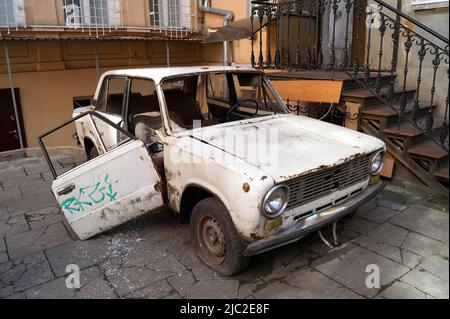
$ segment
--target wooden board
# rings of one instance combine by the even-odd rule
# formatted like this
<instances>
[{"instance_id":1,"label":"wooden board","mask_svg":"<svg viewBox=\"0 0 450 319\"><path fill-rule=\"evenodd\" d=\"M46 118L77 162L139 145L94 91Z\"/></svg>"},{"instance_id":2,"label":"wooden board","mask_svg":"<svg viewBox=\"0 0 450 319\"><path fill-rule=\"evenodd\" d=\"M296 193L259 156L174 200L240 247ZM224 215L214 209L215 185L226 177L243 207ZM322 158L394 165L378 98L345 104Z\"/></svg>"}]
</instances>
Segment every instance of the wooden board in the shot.
<instances>
[{"instance_id":1,"label":"wooden board","mask_svg":"<svg viewBox=\"0 0 450 319\"><path fill-rule=\"evenodd\" d=\"M327 103L339 103L343 85L343 81L323 80L272 80L272 84L284 100L308 102Z\"/></svg>"},{"instance_id":2,"label":"wooden board","mask_svg":"<svg viewBox=\"0 0 450 319\"><path fill-rule=\"evenodd\" d=\"M345 127L358 131L359 129L360 113L361 105L357 103L349 102L345 103L346 108L345 113L346 113L345 122Z\"/></svg>"},{"instance_id":3,"label":"wooden board","mask_svg":"<svg viewBox=\"0 0 450 319\"><path fill-rule=\"evenodd\" d=\"M391 179L393 175L393 173L395 161L393 157L388 153L387 154L384 162L384 166L380 174L383 177Z\"/></svg>"}]
</instances>

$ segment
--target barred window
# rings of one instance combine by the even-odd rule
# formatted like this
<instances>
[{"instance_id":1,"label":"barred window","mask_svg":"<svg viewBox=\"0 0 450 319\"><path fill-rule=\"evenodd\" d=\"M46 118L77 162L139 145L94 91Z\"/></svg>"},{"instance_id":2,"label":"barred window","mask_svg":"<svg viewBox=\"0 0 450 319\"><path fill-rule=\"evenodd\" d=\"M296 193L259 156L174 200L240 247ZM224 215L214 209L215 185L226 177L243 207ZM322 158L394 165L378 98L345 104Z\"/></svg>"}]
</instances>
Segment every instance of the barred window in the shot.
<instances>
[{"instance_id":1,"label":"barred window","mask_svg":"<svg viewBox=\"0 0 450 319\"><path fill-rule=\"evenodd\" d=\"M121 23L121 8L119 0L63 0L64 4L63 5L65 20L65 25L69 27L79 27L83 26L100 27L118 27Z\"/></svg>"},{"instance_id":2,"label":"barred window","mask_svg":"<svg viewBox=\"0 0 450 319\"><path fill-rule=\"evenodd\" d=\"M25 25L24 4L24 0L0 0L0 26L7 27L12 27L23 26Z\"/></svg>"}]
</instances>

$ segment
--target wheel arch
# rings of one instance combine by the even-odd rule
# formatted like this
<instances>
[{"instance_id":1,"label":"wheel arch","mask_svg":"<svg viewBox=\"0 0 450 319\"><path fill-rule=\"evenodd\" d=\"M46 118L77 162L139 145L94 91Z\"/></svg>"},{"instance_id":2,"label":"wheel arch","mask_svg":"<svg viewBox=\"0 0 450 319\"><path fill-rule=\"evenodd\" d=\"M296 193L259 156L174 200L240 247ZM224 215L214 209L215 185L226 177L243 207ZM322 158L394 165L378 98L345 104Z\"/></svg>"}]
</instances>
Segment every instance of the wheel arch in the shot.
<instances>
[{"instance_id":1,"label":"wheel arch","mask_svg":"<svg viewBox=\"0 0 450 319\"><path fill-rule=\"evenodd\" d=\"M183 225L189 223L191 213L194 207L202 200L207 198L214 197L221 201L227 209L228 209L223 200L212 191L205 187L197 184L190 184L185 187L181 197L180 204L180 221Z\"/></svg>"}]
</instances>

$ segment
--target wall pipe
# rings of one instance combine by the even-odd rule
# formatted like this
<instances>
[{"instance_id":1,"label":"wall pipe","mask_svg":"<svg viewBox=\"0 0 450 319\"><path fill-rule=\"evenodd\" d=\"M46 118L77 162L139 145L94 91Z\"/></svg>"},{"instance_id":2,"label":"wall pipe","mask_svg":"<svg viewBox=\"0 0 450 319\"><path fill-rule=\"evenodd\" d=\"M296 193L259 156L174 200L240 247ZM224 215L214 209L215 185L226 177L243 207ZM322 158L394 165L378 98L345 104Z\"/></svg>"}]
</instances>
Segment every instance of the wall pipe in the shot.
<instances>
[{"instance_id":1,"label":"wall pipe","mask_svg":"<svg viewBox=\"0 0 450 319\"><path fill-rule=\"evenodd\" d=\"M210 13L213 14L220 15L224 17L224 26L228 26L231 21L232 21L234 17L234 13L232 11L221 9L211 7L210 1L208 0L199 0L198 3L198 8L200 12ZM229 58L229 42L224 40L223 45L223 65L227 66L230 65Z\"/></svg>"}]
</instances>

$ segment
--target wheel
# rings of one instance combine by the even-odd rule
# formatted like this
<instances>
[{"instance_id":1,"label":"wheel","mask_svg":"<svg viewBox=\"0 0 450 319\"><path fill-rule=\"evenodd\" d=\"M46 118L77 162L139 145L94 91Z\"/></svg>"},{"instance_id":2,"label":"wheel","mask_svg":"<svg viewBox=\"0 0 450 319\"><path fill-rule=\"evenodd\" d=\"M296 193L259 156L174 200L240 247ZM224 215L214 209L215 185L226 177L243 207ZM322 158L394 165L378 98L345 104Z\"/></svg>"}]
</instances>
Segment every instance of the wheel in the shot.
<instances>
[{"instance_id":1,"label":"wheel","mask_svg":"<svg viewBox=\"0 0 450 319\"><path fill-rule=\"evenodd\" d=\"M208 198L199 202L194 208L190 218L190 231L194 251L197 255L205 264L219 273L226 276L233 276L246 269L250 261L250 257L242 255L245 248L236 230L227 210L218 198Z\"/></svg>"},{"instance_id":2,"label":"wheel","mask_svg":"<svg viewBox=\"0 0 450 319\"><path fill-rule=\"evenodd\" d=\"M95 146L94 146L90 149L88 157L88 160L91 160L99 156L98 150L97 150Z\"/></svg>"}]
</instances>

